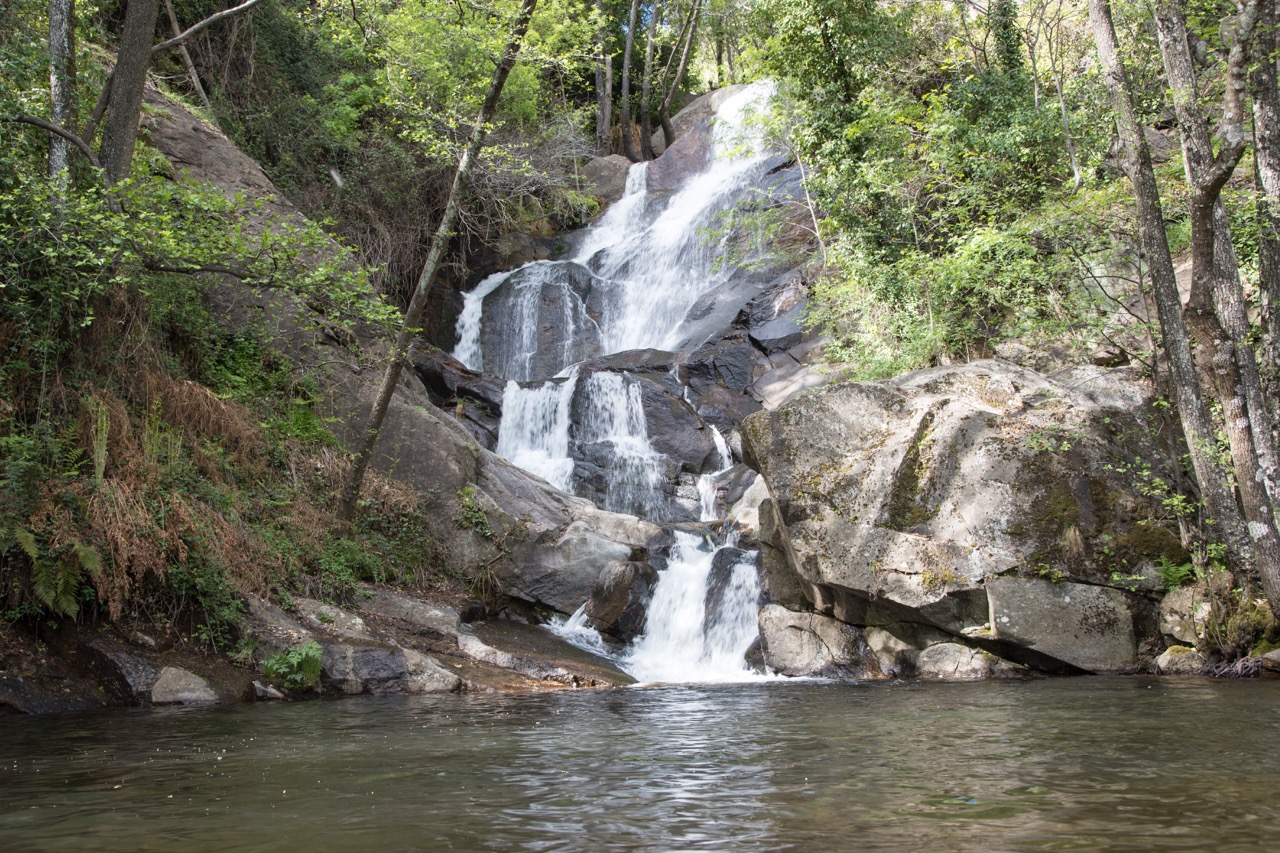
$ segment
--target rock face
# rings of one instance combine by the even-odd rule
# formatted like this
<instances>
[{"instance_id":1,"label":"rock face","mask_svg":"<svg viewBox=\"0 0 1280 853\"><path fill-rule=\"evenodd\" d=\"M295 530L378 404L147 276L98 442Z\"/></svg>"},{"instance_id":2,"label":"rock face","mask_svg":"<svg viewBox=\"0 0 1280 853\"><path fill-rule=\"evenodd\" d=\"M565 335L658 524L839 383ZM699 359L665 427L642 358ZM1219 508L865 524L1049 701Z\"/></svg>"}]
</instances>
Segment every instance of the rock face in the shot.
<instances>
[{"instance_id":1,"label":"rock face","mask_svg":"<svg viewBox=\"0 0 1280 853\"><path fill-rule=\"evenodd\" d=\"M595 356L601 352L600 317L605 308L608 284L577 263L563 262L554 264L534 264L517 271L501 287L484 297L483 308L486 321L482 326L481 338L486 372L518 381L541 380L554 376L567 366Z\"/></svg>"},{"instance_id":2,"label":"rock face","mask_svg":"<svg viewBox=\"0 0 1280 853\"><path fill-rule=\"evenodd\" d=\"M881 679L885 677L858 629L833 618L819 614L790 611L776 604L769 604L762 609L760 617L762 658L766 666L776 673L789 676L806 676Z\"/></svg>"},{"instance_id":3,"label":"rock face","mask_svg":"<svg viewBox=\"0 0 1280 853\"><path fill-rule=\"evenodd\" d=\"M1181 562L1185 557L1174 533L1150 521L1161 509L1140 492L1139 463L1161 459L1138 416L1150 391L1129 373L1090 368L1051 378L1002 362L979 362L916 372L888 382L837 385L805 393L775 410L752 415L743 426L745 460L763 474L772 495L758 507L763 538L783 555L816 608L858 627L910 622L942 630L966 645L981 647L1021 663L1107 672L1131 670L1150 649L1157 632L1154 598L1140 591L1154 587L1154 561L1163 556Z\"/></svg>"},{"instance_id":4,"label":"rock face","mask_svg":"<svg viewBox=\"0 0 1280 853\"><path fill-rule=\"evenodd\" d=\"M587 192L605 202L611 203L622 197L626 184L627 174L632 164L625 156L618 154L595 158L582 166L581 175Z\"/></svg>"},{"instance_id":5,"label":"rock face","mask_svg":"<svg viewBox=\"0 0 1280 853\"><path fill-rule=\"evenodd\" d=\"M917 675L922 678L941 680L977 680L989 678L1018 678L1027 676L1026 670L987 652L957 643L940 643L928 647L919 654L917 661Z\"/></svg>"}]
</instances>

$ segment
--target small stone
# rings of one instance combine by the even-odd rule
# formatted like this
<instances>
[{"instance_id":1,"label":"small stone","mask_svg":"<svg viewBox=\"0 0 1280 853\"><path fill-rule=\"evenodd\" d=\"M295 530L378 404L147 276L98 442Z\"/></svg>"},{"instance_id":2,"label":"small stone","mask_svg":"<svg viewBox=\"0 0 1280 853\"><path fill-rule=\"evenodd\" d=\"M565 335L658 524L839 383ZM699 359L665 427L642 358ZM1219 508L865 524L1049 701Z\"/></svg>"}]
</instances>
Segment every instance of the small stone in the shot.
<instances>
[{"instance_id":1,"label":"small stone","mask_svg":"<svg viewBox=\"0 0 1280 853\"><path fill-rule=\"evenodd\" d=\"M285 699L284 694L280 691L272 686L256 680L253 683L256 698L260 701L281 701Z\"/></svg>"},{"instance_id":2,"label":"small stone","mask_svg":"<svg viewBox=\"0 0 1280 853\"><path fill-rule=\"evenodd\" d=\"M205 679L186 670L176 667L166 667L161 670L160 675L151 689L151 702L155 705L198 705L215 704L219 701L217 695Z\"/></svg>"},{"instance_id":3,"label":"small stone","mask_svg":"<svg viewBox=\"0 0 1280 853\"><path fill-rule=\"evenodd\" d=\"M1168 675L1196 675L1200 674L1206 663L1204 656L1196 649L1186 646L1170 646L1155 660L1155 668L1158 673Z\"/></svg>"},{"instance_id":4,"label":"small stone","mask_svg":"<svg viewBox=\"0 0 1280 853\"><path fill-rule=\"evenodd\" d=\"M135 630L130 635L129 639L131 643L149 649L156 649L158 644L156 640L147 635Z\"/></svg>"}]
</instances>

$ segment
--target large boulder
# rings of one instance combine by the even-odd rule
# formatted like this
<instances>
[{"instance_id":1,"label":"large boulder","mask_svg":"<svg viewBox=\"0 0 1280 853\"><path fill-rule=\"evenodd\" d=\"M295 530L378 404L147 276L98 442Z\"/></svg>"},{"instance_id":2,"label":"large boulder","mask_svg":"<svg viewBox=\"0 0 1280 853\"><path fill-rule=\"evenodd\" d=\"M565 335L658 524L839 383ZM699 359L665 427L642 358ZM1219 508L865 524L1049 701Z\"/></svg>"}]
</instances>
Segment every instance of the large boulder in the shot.
<instances>
[{"instance_id":1,"label":"large boulder","mask_svg":"<svg viewBox=\"0 0 1280 853\"><path fill-rule=\"evenodd\" d=\"M1141 412L1152 391L1134 373L1091 368L1064 374L1059 381L1010 364L989 361L920 371L881 383L842 383L804 393L775 410L753 414L743 426L745 460L764 475L773 497L760 507L777 513L766 540L783 554L819 609L858 626L913 621L962 637L981 636L988 649L1014 661L1049 667L1068 665L1095 672L1131 669L1158 632L1153 595L1130 592L1150 584L1156 559L1185 559L1175 532L1153 521L1163 515L1157 500L1144 493L1144 469L1158 476L1163 455L1152 443ZM1045 618L1047 611L1070 605L1070 612L1053 622Z\"/></svg>"},{"instance_id":2,"label":"large boulder","mask_svg":"<svg viewBox=\"0 0 1280 853\"><path fill-rule=\"evenodd\" d=\"M776 603L763 607L760 614L761 649L765 665L772 671L783 675L875 679L885 678L874 655L870 651L859 629L822 614L790 611Z\"/></svg>"},{"instance_id":3,"label":"large boulder","mask_svg":"<svg viewBox=\"0 0 1280 853\"><path fill-rule=\"evenodd\" d=\"M584 612L596 630L620 642L629 642L643 632L649 599L658 580L658 571L647 563L631 561L616 561L609 564L601 571Z\"/></svg>"},{"instance_id":4,"label":"large boulder","mask_svg":"<svg viewBox=\"0 0 1280 853\"><path fill-rule=\"evenodd\" d=\"M621 198L625 190L628 173L632 164L625 156L618 154L594 158L583 165L580 172L585 191L597 198L609 203L614 202Z\"/></svg>"}]
</instances>

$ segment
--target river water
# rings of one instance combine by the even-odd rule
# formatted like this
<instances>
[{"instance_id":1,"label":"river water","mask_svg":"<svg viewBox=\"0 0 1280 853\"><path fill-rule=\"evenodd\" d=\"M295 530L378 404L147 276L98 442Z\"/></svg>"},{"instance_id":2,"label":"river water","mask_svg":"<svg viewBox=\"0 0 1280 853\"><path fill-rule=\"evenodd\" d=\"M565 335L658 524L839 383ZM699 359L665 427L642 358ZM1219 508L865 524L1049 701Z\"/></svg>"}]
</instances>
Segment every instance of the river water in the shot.
<instances>
[{"instance_id":1,"label":"river water","mask_svg":"<svg viewBox=\"0 0 1280 853\"><path fill-rule=\"evenodd\" d=\"M494 851L869 850L1273 850L1280 810L1280 682L1079 678L1017 683L875 684L788 683L272 704L0 720L0 843L4 850L430 850Z\"/></svg>"}]
</instances>

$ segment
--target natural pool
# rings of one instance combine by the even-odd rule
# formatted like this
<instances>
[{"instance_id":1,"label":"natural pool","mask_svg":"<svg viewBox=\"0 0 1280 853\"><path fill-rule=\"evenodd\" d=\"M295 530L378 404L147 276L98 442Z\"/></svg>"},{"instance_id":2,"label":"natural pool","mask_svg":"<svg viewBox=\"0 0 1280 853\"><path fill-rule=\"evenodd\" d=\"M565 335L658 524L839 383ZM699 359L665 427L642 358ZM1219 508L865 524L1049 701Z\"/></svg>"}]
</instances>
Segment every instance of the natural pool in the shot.
<instances>
[{"instance_id":1,"label":"natural pool","mask_svg":"<svg viewBox=\"0 0 1280 853\"><path fill-rule=\"evenodd\" d=\"M641 850L1274 850L1280 818L1280 681L1242 682L1105 678L1079 678L1018 683L930 684L763 683L712 687L662 687L520 695L448 696L123 712L42 718L0 717L0 839L4 850Z\"/></svg>"}]
</instances>

